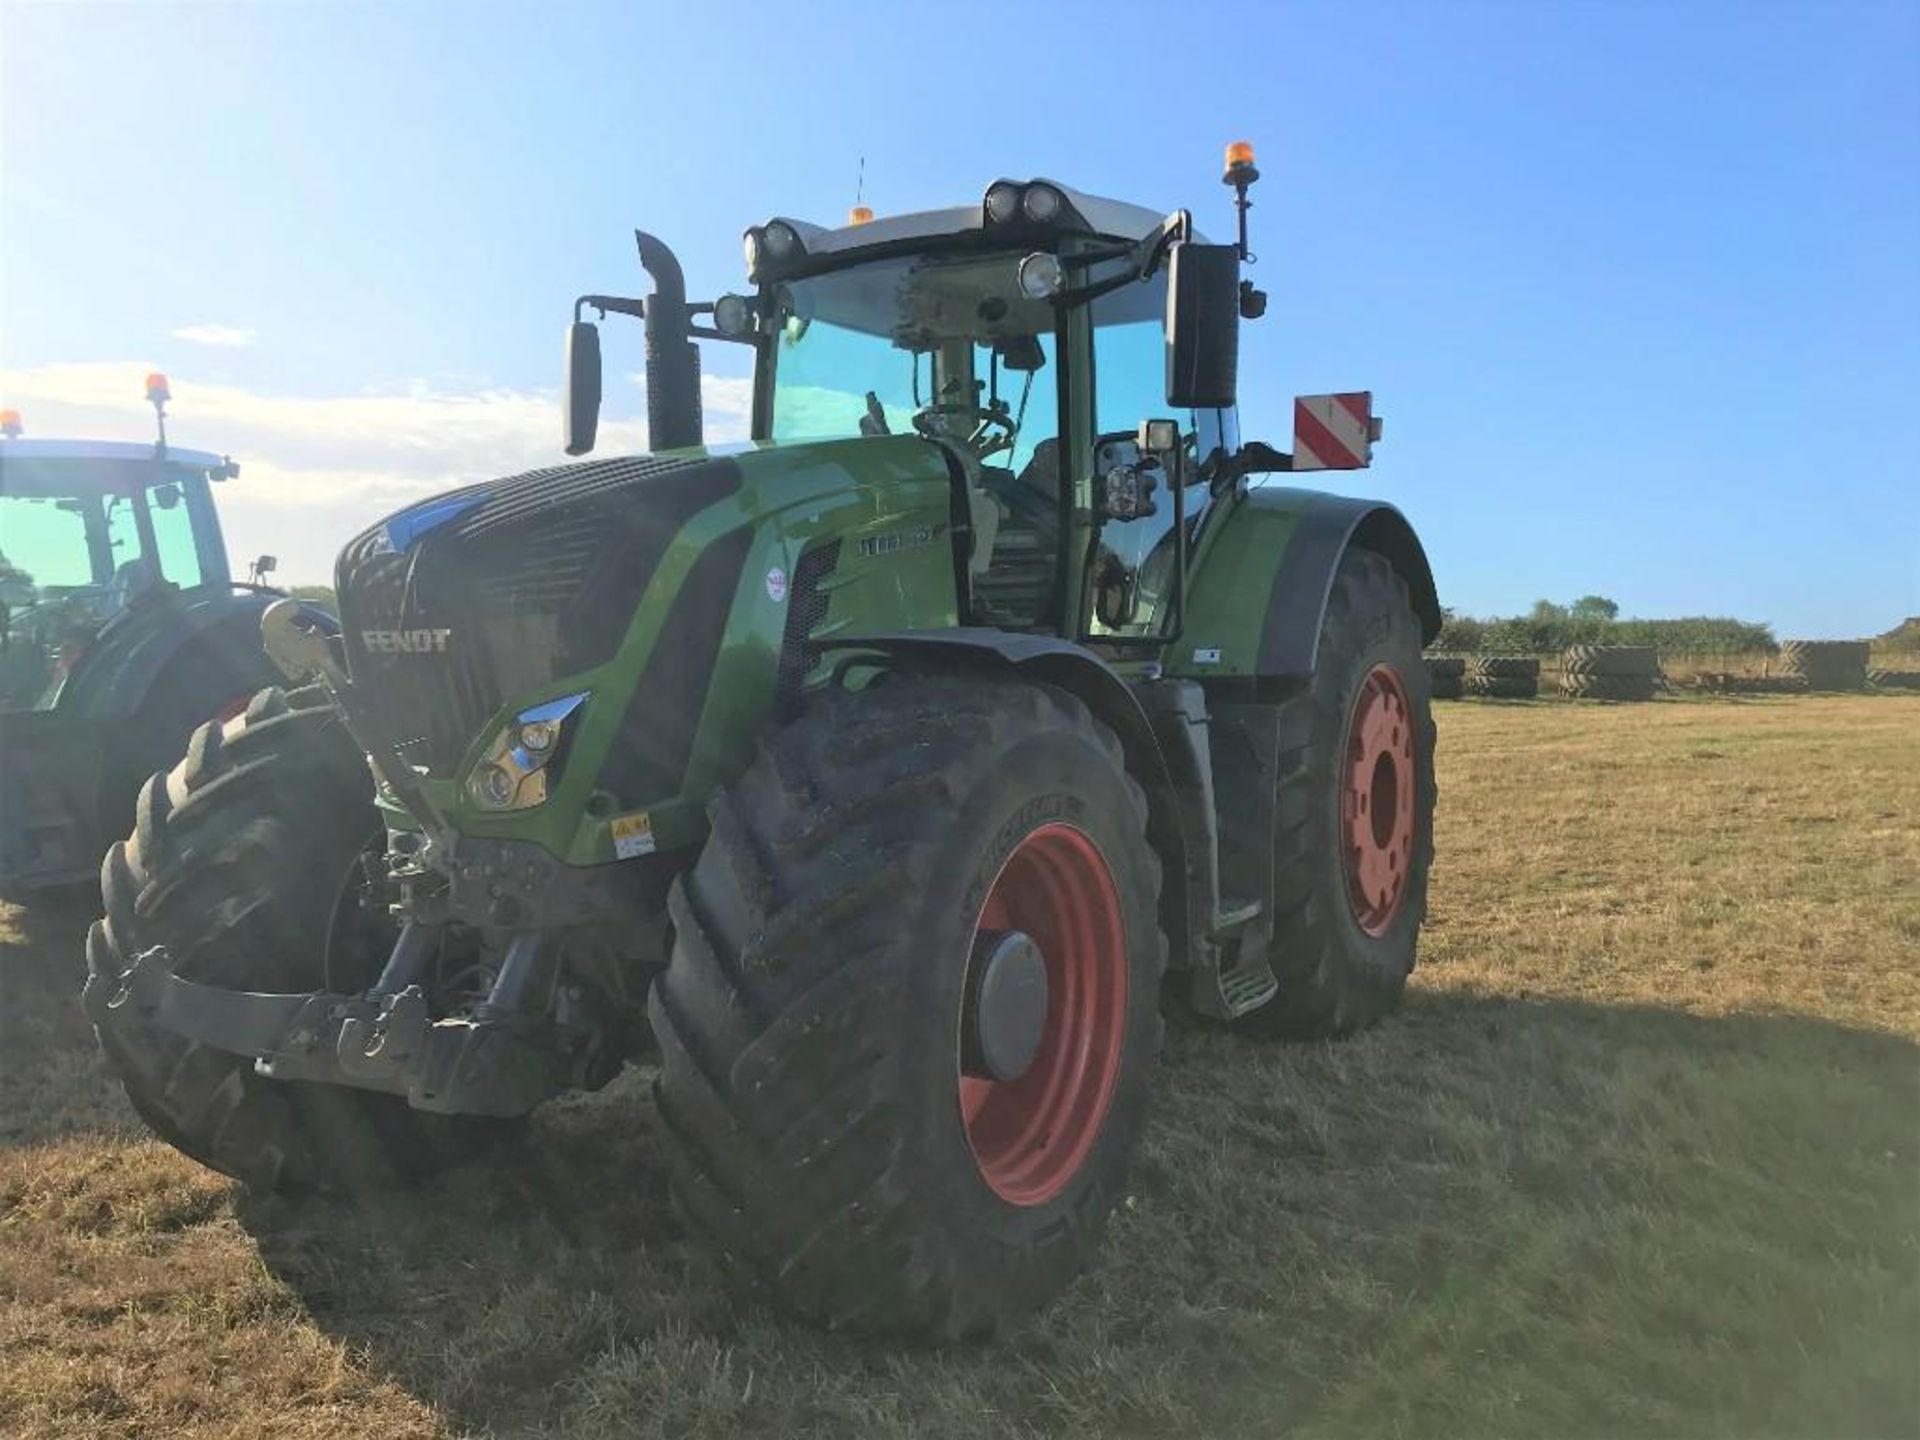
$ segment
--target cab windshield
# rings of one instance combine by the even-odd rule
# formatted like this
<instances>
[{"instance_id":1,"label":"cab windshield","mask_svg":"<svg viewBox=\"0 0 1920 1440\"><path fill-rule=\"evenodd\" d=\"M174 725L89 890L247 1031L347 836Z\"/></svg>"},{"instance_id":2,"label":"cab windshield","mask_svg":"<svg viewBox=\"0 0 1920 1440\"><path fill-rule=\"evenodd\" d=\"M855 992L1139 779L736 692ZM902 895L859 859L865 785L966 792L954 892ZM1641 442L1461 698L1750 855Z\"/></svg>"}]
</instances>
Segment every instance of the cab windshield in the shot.
<instances>
[{"instance_id":1,"label":"cab windshield","mask_svg":"<svg viewBox=\"0 0 1920 1440\"><path fill-rule=\"evenodd\" d=\"M875 261L778 286L772 297L775 356L771 436L776 440L912 433L970 442L976 453L1017 468L1030 461L1038 444L1059 434L1053 378L1056 316L1051 304L1026 298L1017 287L1018 253L958 257L920 254Z\"/></svg>"}]
</instances>

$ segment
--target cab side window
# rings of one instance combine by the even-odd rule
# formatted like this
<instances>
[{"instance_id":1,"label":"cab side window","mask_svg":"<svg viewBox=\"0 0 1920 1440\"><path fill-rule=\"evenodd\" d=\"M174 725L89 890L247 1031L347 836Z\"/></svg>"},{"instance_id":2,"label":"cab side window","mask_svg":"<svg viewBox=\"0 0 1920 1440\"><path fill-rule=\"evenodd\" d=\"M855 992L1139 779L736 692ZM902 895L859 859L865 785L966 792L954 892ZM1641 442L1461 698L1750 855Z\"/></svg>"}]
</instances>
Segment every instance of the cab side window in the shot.
<instances>
[{"instance_id":1,"label":"cab side window","mask_svg":"<svg viewBox=\"0 0 1920 1440\"><path fill-rule=\"evenodd\" d=\"M145 487L144 497L153 529L156 554L144 554L135 513L135 500L129 494L114 495L107 503L107 528L115 575L134 580L162 579L184 589L201 584L203 577L186 494L177 482L168 481Z\"/></svg>"},{"instance_id":2,"label":"cab side window","mask_svg":"<svg viewBox=\"0 0 1920 1440\"><path fill-rule=\"evenodd\" d=\"M149 488L148 497L161 569L166 580L184 589L199 585L204 578L192 525L188 499L182 486L176 483L164 483Z\"/></svg>"},{"instance_id":3,"label":"cab side window","mask_svg":"<svg viewBox=\"0 0 1920 1440\"><path fill-rule=\"evenodd\" d=\"M1173 417L1180 422L1186 453L1184 502L1188 542L1197 535L1209 504L1210 489L1199 481L1202 466L1216 450L1230 451L1238 441L1231 410L1170 411L1165 399L1164 274L1145 284L1124 286L1092 304L1096 470L1137 461L1134 439L1142 420ZM1162 633L1170 614L1179 538L1173 532L1175 505L1168 475L1155 469L1151 510L1135 518L1104 520L1091 583L1094 593L1092 635L1147 638Z\"/></svg>"}]
</instances>

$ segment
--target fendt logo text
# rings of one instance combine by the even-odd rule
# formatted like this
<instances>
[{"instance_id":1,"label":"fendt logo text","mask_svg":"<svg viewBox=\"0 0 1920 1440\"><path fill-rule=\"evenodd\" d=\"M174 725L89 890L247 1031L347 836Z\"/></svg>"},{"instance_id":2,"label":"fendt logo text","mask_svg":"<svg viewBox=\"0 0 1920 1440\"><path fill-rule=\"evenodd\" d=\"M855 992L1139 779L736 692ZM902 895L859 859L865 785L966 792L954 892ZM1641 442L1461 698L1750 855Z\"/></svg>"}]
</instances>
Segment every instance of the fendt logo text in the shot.
<instances>
[{"instance_id":1,"label":"fendt logo text","mask_svg":"<svg viewBox=\"0 0 1920 1440\"><path fill-rule=\"evenodd\" d=\"M451 632L451 628L424 628L403 630L362 630L361 635L363 644L369 652L391 654L445 652L448 648Z\"/></svg>"}]
</instances>

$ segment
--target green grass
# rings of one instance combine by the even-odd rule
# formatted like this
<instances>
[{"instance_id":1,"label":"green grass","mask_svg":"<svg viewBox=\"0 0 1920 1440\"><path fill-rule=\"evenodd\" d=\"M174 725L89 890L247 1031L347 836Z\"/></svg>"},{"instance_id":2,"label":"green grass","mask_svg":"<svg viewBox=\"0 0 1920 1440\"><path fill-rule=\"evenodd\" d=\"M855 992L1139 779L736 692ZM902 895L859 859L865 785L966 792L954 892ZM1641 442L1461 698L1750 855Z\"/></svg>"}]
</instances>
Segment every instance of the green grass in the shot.
<instances>
[{"instance_id":1,"label":"green grass","mask_svg":"<svg viewBox=\"0 0 1920 1440\"><path fill-rule=\"evenodd\" d=\"M1917 1435L1920 1417L1920 697L1590 704L1443 705L1439 855L1422 965L1401 1015L1343 1046L1263 1047L1184 1019L1171 1027L1155 1120L1103 1263L1043 1318L1004 1346L943 1351L856 1343L796 1328L733 1287L667 1209L643 1073L539 1116L531 1144L509 1167L358 1205L255 1200L141 1134L99 1068L73 1008L81 913L16 910L0 959L0 1434L854 1436Z\"/></svg>"}]
</instances>

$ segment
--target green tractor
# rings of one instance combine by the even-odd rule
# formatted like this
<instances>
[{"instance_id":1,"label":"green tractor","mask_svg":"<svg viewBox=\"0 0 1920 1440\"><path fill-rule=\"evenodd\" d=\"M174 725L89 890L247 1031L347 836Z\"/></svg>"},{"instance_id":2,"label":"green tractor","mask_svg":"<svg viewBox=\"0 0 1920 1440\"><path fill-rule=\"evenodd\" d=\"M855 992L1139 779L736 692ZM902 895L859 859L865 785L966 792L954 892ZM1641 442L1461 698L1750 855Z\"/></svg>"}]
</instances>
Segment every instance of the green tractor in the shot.
<instances>
[{"instance_id":1,"label":"green tractor","mask_svg":"<svg viewBox=\"0 0 1920 1440\"><path fill-rule=\"evenodd\" d=\"M213 494L239 468L221 455L168 446L164 431L168 381L156 372L146 382L161 428L157 444L23 438L17 411L0 412L0 896L18 899L92 880L106 846L129 829L139 788L155 768L171 764L199 723L238 714L254 692L279 678L259 647L260 616L282 592L233 580ZM271 556L254 562L253 580L272 567Z\"/></svg>"},{"instance_id":2,"label":"green tractor","mask_svg":"<svg viewBox=\"0 0 1920 1440\"><path fill-rule=\"evenodd\" d=\"M660 1138L683 1215L793 1312L830 1327L951 1337L990 1334L1043 1303L1090 1262L1142 1132L1168 997L1254 1036L1341 1036L1390 1010L1413 967L1431 852L1433 730L1421 650L1441 619L1429 567L1410 525L1388 505L1257 482L1275 471L1364 462L1376 430L1365 394L1302 400L1291 456L1235 433L1236 336L1265 300L1241 275L1251 154L1236 154L1241 243L1204 244L1185 211L1166 216L1043 181L994 183L974 205L824 228L780 218L746 232L750 292L692 305L668 248L638 234L649 297L582 296L568 338L566 450L591 449L600 396L597 310L644 321L652 455L562 465L464 488L397 513L346 545L336 571L344 635L329 639L284 606L263 619L265 647L287 676L146 784L132 836L106 856L85 1004L141 1115L180 1149L252 1185L300 1191L402 1179L488 1152L548 1098L604 1085L631 1060L655 1060ZM755 359L750 442L703 447L696 340L747 346Z\"/></svg>"}]
</instances>

